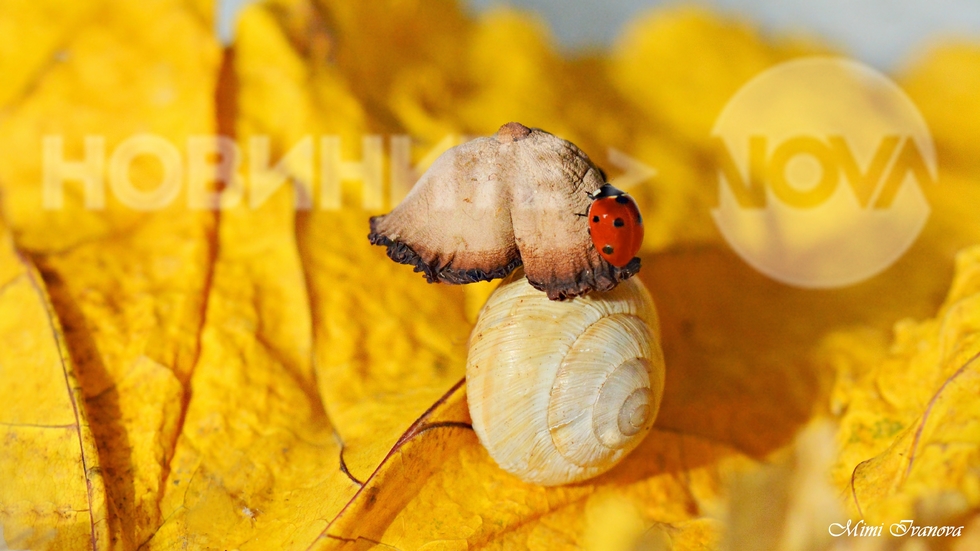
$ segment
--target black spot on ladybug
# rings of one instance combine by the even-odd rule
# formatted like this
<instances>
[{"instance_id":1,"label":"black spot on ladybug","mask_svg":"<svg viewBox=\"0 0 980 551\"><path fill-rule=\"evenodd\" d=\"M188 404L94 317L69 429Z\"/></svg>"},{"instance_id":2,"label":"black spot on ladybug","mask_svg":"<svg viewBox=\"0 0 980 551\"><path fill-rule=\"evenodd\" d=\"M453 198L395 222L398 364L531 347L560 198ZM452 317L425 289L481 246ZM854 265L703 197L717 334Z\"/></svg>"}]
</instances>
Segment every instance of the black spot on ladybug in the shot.
<instances>
[{"instance_id":1,"label":"black spot on ladybug","mask_svg":"<svg viewBox=\"0 0 980 551\"><path fill-rule=\"evenodd\" d=\"M630 202L629 198L624 195L620 195L616 196L616 202L620 204L626 204Z\"/></svg>"},{"instance_id":2,"label":"black spot on ladybug","mask_svg":"<svg viewBox=\"0 0 980 551\"><path fill-rule=\"evenodd\" d=\"M610 245L605 245L603 248L603 252L608 255L608 254L612 254L614 251L613 247Z\"/></svg>"},{"instance_id":3,"label":"black spot on ladybug","mask_svg":"<svg viewBox=\"0 0 980 551\"><path fill-rule=\"evenodd\" d=\"M643 222L642 216L640 215L638 215L637 218L637 224L642 224Z\"/></svg>"},{"instance_id":4,"label":"black spot on ladybug","mask_svg":"<svg viewBox=\"0 0 980 551\"><path fill-rule=\"evenodd\" d=\"M622 218L616 218L614 221L613 225L616 227L622 227L624 226L624 222Z\"/></svg>"},{"instance_id":5,"label":"black spot on ladybug","mask_svg":"<svg viewBox=\"0 0 980 551\"><path fill-rule=\"evenodd\" d=\"M600 221L600 217L597 215L593 217L593 222L598 223Z\"/></svg>"}]
</instances>

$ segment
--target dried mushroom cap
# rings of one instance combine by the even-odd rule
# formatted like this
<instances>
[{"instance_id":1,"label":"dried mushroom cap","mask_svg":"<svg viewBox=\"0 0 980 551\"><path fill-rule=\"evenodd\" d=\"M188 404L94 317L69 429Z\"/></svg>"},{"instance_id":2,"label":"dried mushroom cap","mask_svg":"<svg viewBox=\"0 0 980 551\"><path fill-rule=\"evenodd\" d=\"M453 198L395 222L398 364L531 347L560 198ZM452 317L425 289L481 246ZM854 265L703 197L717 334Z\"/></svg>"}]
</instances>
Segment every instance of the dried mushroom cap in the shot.
<instances>
[{"instance_id":1,"label":"dried mushroom cap","mask_svg":"<svg viewBox=\"0 0 980 551\"><path fill-rule=\"evenodd\" d=\"M523 263L529 283L556 301L593 291L607 291L639 271L639 258L619 269L600 257L589 237L587 219L579 214L587 212L591 202L589 195L605 183L600 171L576 145L547 133L512 122L504 125L493 137L476 139L453 148L440 156L392 213L371 218L370 243L387 247L387 255L396 262L413 265L429 282L466 283L503 278Z\"/></svg>"}]
</instances>

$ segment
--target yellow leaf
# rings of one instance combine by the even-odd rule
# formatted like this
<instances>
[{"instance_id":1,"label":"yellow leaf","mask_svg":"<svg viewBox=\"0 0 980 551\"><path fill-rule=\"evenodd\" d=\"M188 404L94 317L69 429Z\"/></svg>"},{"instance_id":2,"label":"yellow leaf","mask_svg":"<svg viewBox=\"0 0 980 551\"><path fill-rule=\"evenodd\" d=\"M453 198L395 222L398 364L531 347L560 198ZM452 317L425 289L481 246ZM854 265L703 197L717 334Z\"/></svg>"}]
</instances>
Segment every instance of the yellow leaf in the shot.
<instances>
[{"instance_id":1,"label":"yellow leaf","mask_svg":"<svg viewBox=\"0 0 980 551\"><path fill-rule=\"evenodd\" d=\"M104 528L114 549L133 549L150 537L161 521L159 502L187 396L185 388L198 352L198 338L211 253L214 218L212 213L188 210L186 189L163 209L145 212L123 202L113 186L111 160L119 145L136 134L152 133L179 150L185 150L188 136L214 132L216 119L213 93L220 54L210 26L211 3L158 0L137 3L121 0L87 3L85 10L53 1L28 3L4 13L4 23L23 30L38 27L30 22L50 18L58 34L42 50L46 56L38 59L17 45L16 54L3 57L2 73L30 75L17 86L0 119L0 183L3 214L17 243L39 266L62 324L98 448L98 459L105 479L109 513ZM63 204L46 203L43 183L63 163L85 163L87 173L105 192L105 208L91 205L94 192L72 177L56 181ZM139 155L129 166L128 179L133 189L148 191L160 185L162 170L151 160ZM44 139L60 139L64 150L45 153ZM89 136L103 147L85 143Z\"/></svg>"},{"instance_id":2,"label":"yellow leaf","mask_svg":"<svg viewBox=\"0 0 980 551\"><path fill-rule=\"evenodd\" d=\"M834 458L833 440L836 427L825 419L809 425L797 435L791 447L776 454L766 464L735 475L729 484L730 494L726 508L726 532L723 549L749 551L776 549L784 551L801 551L833 548L834 542L828 528L842 520L840 503L826 476L826 470Z\"/></svg>"},{"instance_id":3,"label":"yellow leaf","mask_svg":"<svg viewBox=\"0 0 980 551\"><path fill-rule=\"evenodd\" d=\"M0 441L3 449L0 458L0 545L17 549L108 549L109 535L106 529L107 514L105 489L94 438L84 411L72 361L67 352L60 324L45 292L39 275L32 265L15 251L7 229L0 224L0 403L5 404L0 414Z\"/></svg>"},{"instance_id":4,"label":"yellow leaf","mask_svg":"<svg viewBox=\"0 0 980 551\"><path fill-rule=\"evenodd\" d=\"M467 130L479 135L492 135L503 121L517 120L531 127L546 127L554 134L573 139L569 134L570 129L562 118L564 63L553 49L551 39L544 24L525 14L505 9L497 9L484 15L470 35L465 66L468 75L467 84L472 89L460 106L446 105L445 109L453 109L465 122Z\"/></svg>"},{"instance_id":5,"label":"yellow leaf","mask_svg":"<svg viewBox=\"0 0 980 551\"><path fill-rule=\"evenodd\" d=\"M980 102L974 92L980 84L980 46L974 41L961 40L940 43L919 54L909 69L904 72L901 79L902 85L929 122L931 131L936 142L941 162L952 162L971 169L975 175L980 166L977 160L977 145L980 141Z\"/></svg>"},{"instance_id":6,"label":"yellow leaf","mask_svg":"<svg viewBox=\"0 0 980 551\"><path fill-rule=\"evenodd\" d=\"M372 247L366 239L369 211L358 207L362 192L359 181L344 184L344 210L324 210L318 202L307 212L299 212L295 228L314 317L314 367L323 404L341 442L345 467L356 481L365 481L410 424L462 376L469 325L465 316L462 287L426 285L419 276L387 259L382 248ZM305 135L340 137L343 158L356 160L357 142L375 122L367 120L343 75L331 67L321 67L312 60L296 58L286 46L287 37L280 23L309 8L305 2L282 2L277 9L258 7L245 13L239 29L240 50L236 53L240 111L237 124L239 140L244 143L258 133L269 137L273 150L281 155L295 146ZM294 105L303 116L296 119L296 125L280 125L281 118L267 108L269 103ZM302 186L301 170L286 168L295 185ZM313 197L320 198L321 187L310 188ZM283 74L281 67L295 67L291 73Z\"/></svg>"},{"instance_id":7,"label":"yellow leaf","mask_svg":"<svg viewBox=\"0 0 980 551\"><path fill-rule=\"evenodd\" d=\"M222 211L218 253L210 288L200 356L190 382L193 393L174 453L161 504L162 526L147 543L147 549L170 549L178 540L194 548L236 547L242 549L296 548L310 542L358 487L341 469L341 448L317 398L311 363L311 317L294 235L295 224L291 190L283 188L258 210L244 206Z\"/></svg>"},{"instance_id":8,"label":"yellow leaf","mask_svg":"<svg viewBox=\"0 0 980 551\"><path fill-rule=\"evenodd\" d=\"M896 324L894 341L889 348L866 353L863 346L845 333L829 339L827 346L829 360L843 372L837 399L844 410L839 437L840 455L834 470L835 483L846 492L851 510L872 524L897 522L913 515L914 509L946 492L961 496L960 511L980 506L980 478L976 477L980 458L980 424L973 404L980 389L980 280L980 248L963 251L957 258L957 273L948 297L935 318L919 322L909 320Z\"/></svg>"},{"instance_id":9,"label":"yellow leaf","mask_svg":"<svg viewBox=\"0 0 980 551\"><path fill-rule=\"evenodd\" d=\"M800 55L819 53L824 49L815 43L794 40L766 41L756 28L744 21L722 18L702 8L681 7L652 12L632 22L618 42L612 55L611 76L622 92L649 120L651 124L664 123L670 126L671 131L694 143L704 143L710 136L712 125L724 105L741 86L754 76L778 62Z\"/></svg>"}]
</instances>

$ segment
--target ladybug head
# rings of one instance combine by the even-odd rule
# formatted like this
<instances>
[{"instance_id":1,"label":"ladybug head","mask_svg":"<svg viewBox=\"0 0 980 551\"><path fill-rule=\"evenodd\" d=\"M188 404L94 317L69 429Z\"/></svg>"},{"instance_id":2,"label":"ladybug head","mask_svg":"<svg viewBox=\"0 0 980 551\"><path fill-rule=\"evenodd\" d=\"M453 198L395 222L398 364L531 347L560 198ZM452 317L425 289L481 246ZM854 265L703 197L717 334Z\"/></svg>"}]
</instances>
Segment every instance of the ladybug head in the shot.
<instances>
[{"instance_id":1,"label":"ladybug head","mask_svg":"<svg viewBox=\"0 0 980 551\"><path fill-rule=\"evenodd\" d=\"M622 191L608 183L606 183L594 192L588 194L594 200L609 197L616 197L626 194Z\"/></svg>"}]
</instances>

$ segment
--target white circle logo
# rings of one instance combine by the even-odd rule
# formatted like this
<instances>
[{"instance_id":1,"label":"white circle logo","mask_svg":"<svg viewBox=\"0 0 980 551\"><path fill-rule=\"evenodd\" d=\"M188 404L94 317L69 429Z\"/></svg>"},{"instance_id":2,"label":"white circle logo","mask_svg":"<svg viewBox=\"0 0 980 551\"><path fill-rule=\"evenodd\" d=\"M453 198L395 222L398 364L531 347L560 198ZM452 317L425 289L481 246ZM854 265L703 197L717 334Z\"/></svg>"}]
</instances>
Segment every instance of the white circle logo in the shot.
<instances>
[{"instance_id":1,"label":"white circle logo","mask_svg":"<svg viewBox=\"0 0 980 551\"><path fill-rule=\"evenodd\" d=\"M712 137L719 178L719 203L711 213L724 238L745 261L764 274L785 284L810 288L833 288L860 282L881 272L903 255L917 237L929 216L930 208L920 186L935 183L937 176L935 149L925 121L908 96L888 77L862 64L841 58L811 57L783 63L765 71L747 83L732 97L715 122Z\"/></svg>"}]
</instances>

